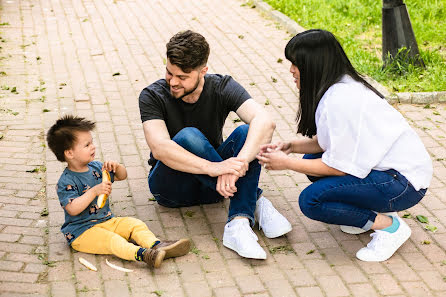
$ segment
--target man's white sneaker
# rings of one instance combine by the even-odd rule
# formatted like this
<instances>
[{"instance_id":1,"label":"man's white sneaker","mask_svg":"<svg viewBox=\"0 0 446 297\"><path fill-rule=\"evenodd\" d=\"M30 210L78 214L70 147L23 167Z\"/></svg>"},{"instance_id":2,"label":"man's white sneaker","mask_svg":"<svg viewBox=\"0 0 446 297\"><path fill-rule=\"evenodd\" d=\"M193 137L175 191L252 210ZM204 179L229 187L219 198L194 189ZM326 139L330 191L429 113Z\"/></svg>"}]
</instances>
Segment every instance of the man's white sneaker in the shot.
<instances>
[{"instance_id":1,"label":"man's white sneaker","mask_svg":"<svg viewBox=\"0 0 446 297\"><path fill-rule=\"evenodd\" d=\"M266 259L266 254L262 247L257 243L258 238L250 226L248 219L235 219L230 222L226 224L223 236L223 245L228 248L233 250L241 256L246 258L261 259Z\"/></svg>"},{"instance_id":2,"label":"man's white sneaker","mask_svg":"<svg viewBox=\"0 0 446 297\"><path fill-rule=\"evenodd\" d=\"M355 227L354 226L340 225L340 229L345 233L350 234L355 234L353 235L364 233L368 231L361 228ZM397 212L390 212L386 213L380 213L382 214L390 216L398 216Z\"/></svg>"},{"instance_id":3,"label":"man's white sneaker","mask_svg":"<svg viewBox=\"0 0 446 297\"><path fill-rule=\"evenodd\" d=\"M256 205L255 216L258 222L259 226L259 230L262 229L266 237L271 238L275 238L283 235L291 231L292 227L288 220L281 214L276 210L270 201L263 196L261 196L257 201Z\"/></svg>"},{"instance_id":4,"label":"man's white sneaker","mask_svg":"<svg viewBox=\"0 0 446 297\"><path fill-rule=\"evenodd\" d=\"M375 230L375 232L371 234L372 240L368 243L367 247L362 248L356 253L356 257L362 261L375 262L384 261L390 258L403 243L409 238L411 234L411 230L409 226L400 218L397 216L393 218L398 220L400 224L398 229L394 233L390 233L385 231L379 230Z\"/></svg>"}]
</instances>

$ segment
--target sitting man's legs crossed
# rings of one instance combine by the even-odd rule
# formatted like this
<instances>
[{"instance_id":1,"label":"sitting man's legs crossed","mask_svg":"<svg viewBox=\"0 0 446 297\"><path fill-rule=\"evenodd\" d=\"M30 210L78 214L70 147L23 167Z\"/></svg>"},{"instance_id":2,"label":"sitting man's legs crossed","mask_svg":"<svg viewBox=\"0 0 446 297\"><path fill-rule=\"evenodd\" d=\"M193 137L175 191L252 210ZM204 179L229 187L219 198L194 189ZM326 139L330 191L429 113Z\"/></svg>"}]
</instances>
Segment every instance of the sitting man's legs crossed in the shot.
<instances>
[{"instance_id":1,"label":"sitting man's legs crossed","mask_svg":"<svg viewBox=\"0 0 446 297\"><path fill-rule=\"evenodd\" d=\"M265 235L270 238L278 237L290 231L291 227L290 223L274 208L269 200L262 196L262 190L258 186L261 167L256 159L251 162L245 176L239 178L236 183L236 191L230 199L228 221L225 227L223 239L223 245L235 251L241 256L248 258L265 259L266 253L257 242L258 238L252 230L256 217ZM158 203L166 207L181 207L219 202L225 198L216 191L217 178L206 175L186 173L172 169L158 161L149 174L148 181L150 189ZM183 129L171 139L188 151L204 159L214 162L219 162L238 155L244 144L248 133L248 125L242 125L235 129L227 139L216 150L198 129L189 127Z\"/></svg>"}]
</instances>

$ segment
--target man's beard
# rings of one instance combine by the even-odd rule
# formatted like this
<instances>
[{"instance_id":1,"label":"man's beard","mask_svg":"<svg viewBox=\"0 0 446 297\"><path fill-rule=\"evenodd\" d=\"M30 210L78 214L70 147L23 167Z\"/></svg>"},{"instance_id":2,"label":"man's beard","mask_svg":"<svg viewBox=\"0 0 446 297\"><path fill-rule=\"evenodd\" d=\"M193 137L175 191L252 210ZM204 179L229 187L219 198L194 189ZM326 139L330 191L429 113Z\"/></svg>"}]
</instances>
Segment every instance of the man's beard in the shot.
<instances>
[{"instance_id":1,"label":"man's beard","mask_svg":"<svg viewBox=\"0 0 446 297\"><path fill-rule=\"evenodd\" d=\"M201 80L197 79L197 82L193 88L189 90L189 91L185 89L185 93L181 96L179 97L175 97L173 93L171 91L171 95L177 99L181 99L191 94L198 88L200 81Z\"/></svg>"}]
</instances>

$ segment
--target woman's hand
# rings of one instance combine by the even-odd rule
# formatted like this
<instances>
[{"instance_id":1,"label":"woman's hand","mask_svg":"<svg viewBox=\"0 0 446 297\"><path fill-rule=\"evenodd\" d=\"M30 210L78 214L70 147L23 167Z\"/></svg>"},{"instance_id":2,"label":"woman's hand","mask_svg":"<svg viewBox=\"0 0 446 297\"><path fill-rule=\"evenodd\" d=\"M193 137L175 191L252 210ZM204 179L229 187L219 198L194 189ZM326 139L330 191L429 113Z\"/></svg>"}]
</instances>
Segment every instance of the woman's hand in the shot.
<instances>
[{"instance_id":1,"label":"woman's hand","mask_svg":"<svg viewBox=\"0 0 446 297\"><path fill-rule=\"evenodd\" d=\"M268 153L276 151L282 151L286 154L288 154L292 152L292 147L291 142L276 142L278 143L271 144L267 144L261 145L259 154Z\"/></svg>"},{"instance_id":2,"label":"woman's hand","mask_svg":"<svg viewBox=\"0 0 446 297\"><path fill-rule=\"evenodd\" d=\"M287 153L282 150L275 150L275 151L260 153L256 156L259 161L259 162L265 169L272 170L281 170L288 169L288 166L289 158L287 155Z\"/></svg>"}]
</instances>

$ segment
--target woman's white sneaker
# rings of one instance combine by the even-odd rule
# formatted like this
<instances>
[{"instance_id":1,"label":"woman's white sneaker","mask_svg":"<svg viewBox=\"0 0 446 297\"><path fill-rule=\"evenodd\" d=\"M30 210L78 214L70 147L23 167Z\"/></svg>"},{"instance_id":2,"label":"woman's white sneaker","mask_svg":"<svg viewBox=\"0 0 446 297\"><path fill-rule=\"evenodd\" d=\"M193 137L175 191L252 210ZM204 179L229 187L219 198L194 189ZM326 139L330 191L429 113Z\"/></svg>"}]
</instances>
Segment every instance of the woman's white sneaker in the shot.
<instances>
[{"instance_id":1,"label":"woman's white sneaker","mask_svg":"<svg viewBox=\"0 0 446 297\"><path fill-rule=\"evenodd\" d=\"M398 229L394 233L390 233L385 231L377 230L370 235L373 239L366 245L368 246L359 250L356 254L357 258L363 261L373 262L377 262L384 261L388 259L396 252L398 248L402 246L409 238L411 234L411 229L402 219L397 216L393 217L393 218L398 220L400 224Z\"/></svg>"},{"instance_id":2,"label":"woman's white sneaker","mask_svg":"<svg viewBox=\"0 0 446 297\"><path fill-rule=\"evenodd\" d=\"M233 250L241 256L246 258L261 259L266 259L266 253L258 243L258 238L252 229L249 223L249 219L235 219L225 225L223 237L223 245L228 248Z\"/></svg>"},{"instance_id":3,"label":"woman's white sneaker","mask_svg":"<svg viewBox=\"0 0 446 297\"><path fill-rule=\"evenodd\" d=\"M281 214L276 210L270 201L263 196L261 196L257 201L256 205L255 216L258 222L259 226L259 230L262 229L266 237L271 238L275 238L283 235L291 231L292 227L288 220Z\"/></svg>"}]
</instances>

